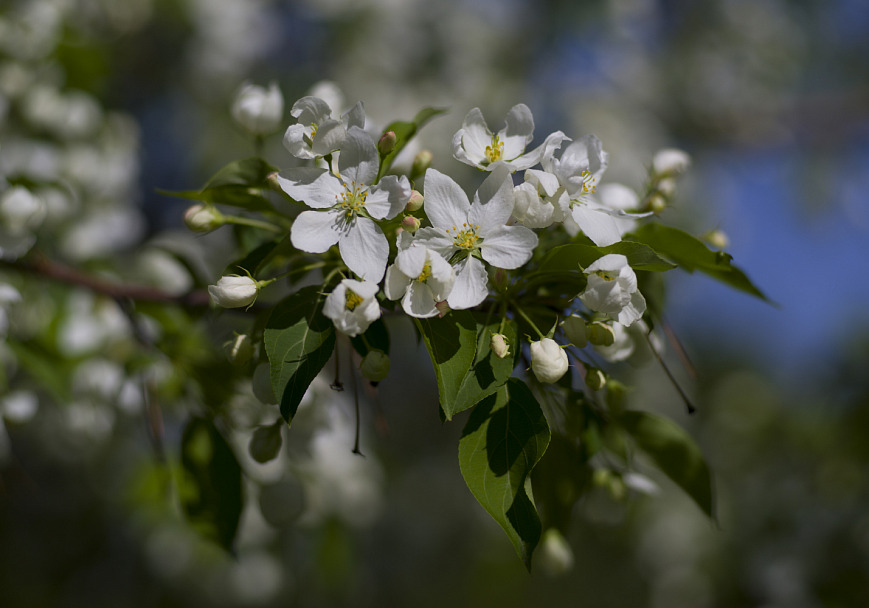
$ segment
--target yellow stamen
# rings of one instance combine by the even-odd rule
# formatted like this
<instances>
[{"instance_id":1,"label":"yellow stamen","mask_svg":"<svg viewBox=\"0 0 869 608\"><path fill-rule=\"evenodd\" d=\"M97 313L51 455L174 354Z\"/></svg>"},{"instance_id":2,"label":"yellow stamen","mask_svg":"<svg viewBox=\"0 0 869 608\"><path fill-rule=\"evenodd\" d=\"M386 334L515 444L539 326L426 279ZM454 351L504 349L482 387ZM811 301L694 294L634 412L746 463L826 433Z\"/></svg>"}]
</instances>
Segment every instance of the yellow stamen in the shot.
<instances>
[{"instance_id":1,"label":"yellow stamen","mask_svg":"<svg viewBox=\"0 0 869 608\"><path fill-rule=\"evenodd\" d=\"M356 186L355 181L348 186L345 183L345 191L337 196L337 206L344 210L346 219L351 220L364 207L367 197L368 192Z\"/></svg>"},{"instance_id":2,"label":"yellow stamen","mask_svg":"<svg viewBox=\"0 0 869 608\"><path fill-rule=\"evenodd\" d=\"M491 141L491 145L485 148L485 155L489 163L491 163L503 159L504 143L499 141L498 135L493 135Z\"/></svg>"},{"instance_id":3,"label":"yellow stamen","mask_svg":"<svg viewBox=\"0 0 869 608\"><path fill-rule=\"evenodd\" d=\"M430 263L426 262L422 271L418 277L417 276L417 281L421 282L425 282L425 281L432 276L431 268Z\"/></svg>"},{"instance_id":4,"label":"yellow stamen","mask_svg":"<svg viewBox=\"0 0 869 608\"><path fill-rule=\"evenodd\" d=\"M594 274L595 274L606 281L612 281L616 280L617 277L614 276L608 272L607 271L599 270L600 271L595 271Z\"/></svg>"},{"instance_id":5,"label":"yellow stamen","mask_svg":"<svg viewBox=\"0 0 869 608\"><path fill-rule=\"evenodd\" d=\"M359 305L364 301L363 297L348 288L345 295L345 306L347 310L352 311Z\"/></svg>"},{"instance_id":6,"label":"yellow stamen","mask_svg":"<svg viewBox=\"0 0 869 608\"><path fill-rule=\"evenodd\" d=\"M454 240L454 245L461 249L471 250L476 248L482 240L477 234L476 231L480 229L480 225L474 225L468 226L466 223L462 226L466 228L460 231L454 226L446 231L448 236L452 236Z\"/></svg>"}]
</instances>

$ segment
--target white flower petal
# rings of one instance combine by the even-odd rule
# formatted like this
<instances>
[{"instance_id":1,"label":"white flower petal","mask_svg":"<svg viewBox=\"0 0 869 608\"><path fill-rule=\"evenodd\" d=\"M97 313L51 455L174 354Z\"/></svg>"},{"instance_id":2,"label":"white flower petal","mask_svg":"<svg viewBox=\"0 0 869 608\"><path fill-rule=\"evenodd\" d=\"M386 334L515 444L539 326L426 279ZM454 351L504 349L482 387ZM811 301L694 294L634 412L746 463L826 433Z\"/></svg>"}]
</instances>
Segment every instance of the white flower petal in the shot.
<instances>
[{"instance_id":1,"label":"white flower petal","mask_svg":"<svg viewBox=\"0 0 869 608\"><path fill-rule=\"evenodd\" d=\"M391 219L397 216L406 206L411 194L410 183L406 176L399 176L389 175L382 178L378 184L370 192L366 204L366 208L372 216L378 219Z\"/></svg>"},{"instance_id":2,"label":"white flower petal","mask_svg":"<svg viewBox=\"0 0 869 608\"><path fill-rule=\"evenodd\" d=\"M646 303L645 299L639 291L635 291L631 296L631 300L618 314L617 321L626 326L630 326L641 319L646 309Z\"/></svg>"},{"instance_id":3,"label":"white flower petal","mask_svg":"<svg viewBox=\"0 0 869 608\"><path fill-rule=\"evenodd\" d=\"M304 203L310 207L317 209L325 209L331 207L338 203L338 197L345 192L344 185L333 175L324 169L313 167L299 167L289 169L277 175L277 181L282 190L293 199Z\"/></svg>"},{"instance_id":4,"label":"white flower petal","mask_svg":"<svg viewBox=\"0 0 869 608\"><path fill-rule=\"evenodd\" d=\"M344 230L341 211L304 211L295 219L290 232L291 243L297 249L311 253L323 253L338 242Z\"/></svg>"},{"instance_id":5,"label":"white flower petal","mask_svg":"<svg viewBox=\"0 0 869 608\"><path fill-rule=\"evenodd\" d=\"M339 160L339 172L345 183L354 182L358 185L372 185L377 176L379 161L378 153L374 142L370 135L358 127L351 127L348 131L342 145Z\"/></svg>"},{"instance_id":6,"label":"white flower petal","mask_svg":"<svg viewBox=\"0 0 869 608\"><path fill-rule=\"evenodd\" d=\"M324 156L342 147L346 135L346 131L342 122L334 119L328 119L319 125L311 145L311 150L315 156Z\"/></svg>"},{"instance_id":7,"label":"white flower petal","mask_svg":"<svg viewBox=\"0 0 869 608\"><path fill-rule=\"evenodd\" d=\"M363 103L360 101L342 115L342 120L346 128L349 129L353 127L357 127L361 129L364 129L366 117L364 112Z\"/></svg>"},{"instance_id":8,"label":"white flower petal","mask_svg":"<svg viewBox=\"0 0 869 608\"><path fill-rule=\"evenodd\" d=\"M342 259L349 269L365 280L375 283L379 283L384 274L389 251L389 247L386 237L378 226L369 218L357 217L354 224L339 241L339 248Z\"/></svg>"},{"instance_id":9,"label":"white flower petal","mask_svg":"<svg viewBox=\"0 0 869 608\"><path fill-rule=\"evenodd\" d=\"M311 96L306 96L295 102L291 111L291 115L296 118L299 124L308 125L319 124L331 118L332 110L326 102L319 98Z\"/></svg>"},{"instance_id":10,"label":"white flower petal","mask_svg":"<svg viewBox=\"0 0 869 608\"><path fill-rule=\"evenodd\" d=\"M455 272L452 266L435 252L429 252L428 260L430 264L431 272L431 276L426 282L432 293L435 300L440 301L445 300L449 295L455 282Z\"/></svg>"},{"instance_id":11,"label":"white flower petal","mask_svg":"<svg viewBox=\"0 0 869 608\"><path fill-rule=\"evenodd\" d=\"M586 235L598 246L607 246L618 242L621 238L621 231L616 219L601 211L581 202L576 202L571 211L572 217Z\"/></svg>"},{"instance_id":12,"label":"white flower petal","mask_svg":"<svg viewBox=\"0 0 869 608\"><path fill-rule=\"evenodd\" d=\"M488 233L481 246L482 258L497 268L510 269L515 269L526 263L531 257L533 250L537 245L538 239L533 231L523 226L503 226Z\"/></svg>"},{"instance_id":13,"label":"white flower petal","mask_svg":"<svg viewBox=\"0 0 869 608\"><path fill-rule=\"evenodd\" d=\"M398 300L404 296L411 282L411 278L406 275L394 264L387 267L384 284L384 292L387 298L391 300Z\"/></svg>"},{"instance_id":14,"label":"white flower petal","mask_svg":"<svg viewBox=\"0 0 869 608\"><path fill-rule=\"evenodd\" d=\"M445 258L449 258L456 250L453 239L448 236L443 230L431 227L426 227L417 231L414 241L437 253Z\"/></svg>"},{"instance_id":15,"label":"white flower petal","mask_svg":"<svg viewBox=\"0 0 869 608\"><path fill-rule=\"evenodd\" d=\"M517 104L511 108L506 117L506 127L499 133L499 137L504 144L503 158L510 160L515 159L523 153L528 143L533 139L534 121L530 109L524 104Z\"/></svg>"},{"instance_id":16,"label":"white flower petal","mask_svg":"<svg viewBox=\"0 0 869 608\"><path fill-rule=\"evenodd\" d=\"M484 264L477 258L471 256L456 264L456 280L447 301L451 309L457 310L471 308L481 303L488 294L488 276Z\"/></svg>"},{"instance_id":17,"label":"white flower petal","mask_svg":"<svg viewBox=\"0 0 869 608\"><path fill-rule=\"evenodd\" d=\"M418 318L428 318L436 316L439 312L435 306L436 301L430 288L424 283L414 281L410 285L402 301L402 307L408 315Z\"/></svg>"},{"instance_id":18,"label":"white flower petal","mask_svg":"<svg viewBox=\"0 0 869 608\"><path fill-rule=\"evenodd\" d=\"M423 272L424 266L428 258L428 250L423 246L412 246L405 250L398 253L396 257L396 264L401 271L409 277L416 278Z\"/></svg>"},{"instance_id":19,"label":"white flower petal","mask_svg":"<svg viewBox=\"0 0 869 608\"><path fill-rule=\"evenodd\" d=\"M283 144L290 153L297 158L304 159L312 159L316 156L312 151L306 138L309 134L310 128L300 124L289 125L286 131L283 140Z\"/></svg>"},{"instance_id":20,"label":"white flower petal","mask_svg":"<svg viewBox=\"0 0 869 608\"><path fill-rule=\"evenodd\" d=\"M449 177L433 169L428 169L425 178L424 207L426 215L435 227L445 230L458 226L467 221L470 205L467 196L458 184Z\"/></svg>"},{"instance_id":21,"label":"white flower petal","mask_svg":"<svg viewBox=\"0 0 869 608\"><path fill-rule=\"evenodd\" d=\"M512 180L506 167L501 166L494 169L481 185L475 195L473 203L468 213L468 223L480 226L479 234L484 237L490 229L500 227L508 221L513 211L514 201Z\"/></svg>"}]
</instances>

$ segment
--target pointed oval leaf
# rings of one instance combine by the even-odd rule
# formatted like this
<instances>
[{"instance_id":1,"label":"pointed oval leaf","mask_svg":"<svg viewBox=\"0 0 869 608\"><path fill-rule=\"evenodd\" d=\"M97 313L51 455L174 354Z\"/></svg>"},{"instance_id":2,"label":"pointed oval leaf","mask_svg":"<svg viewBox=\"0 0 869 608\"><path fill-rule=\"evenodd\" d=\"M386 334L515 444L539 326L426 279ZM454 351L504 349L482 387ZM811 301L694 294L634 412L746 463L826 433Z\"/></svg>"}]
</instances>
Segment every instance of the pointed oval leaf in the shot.
<instances>
[{"instance_id":1,"label":"pointed oval leaf","mask_svg":"<svg viewBox=\"0 0 869 608\"><path fill-rule=\"evenodd\" d=\"M528 387L520 379L512 378L495 393L481 401L471 413L460 440L459 453L461 472L469 488L480 503L502 527L528 569L533 552L540 539L541 523L533 500L530 473L545 452L550 440L550 430L542 410Z\"/></svg>"},{"instance_id":2,"label":"pointed oval leaf","mask_svg":"<svg viewBox=\"0 0 869 608\"><path fill-rule=\"evenodd\" d=\"M289 425L309 385L331 357L335 344L335 331L332 322L321 313L325 297L321 292L321 286L313 285L301 289L278 303L268 319L264 332L264 342L270 365L272 387L279 401L282 415Z\"/></svg>"},{"instance_id":3,"label":"pointed oval leaf","mask_svg":"<svg viewBox=\"0 0 869 608\"><path fill-rule=\"evenodd\" d=\"M621 424L634 440L639 448L649 456L661 471L682 488L709 517L714 519L714 511L712 481L709 468L699 448L687 432L674 422L666 418L642 411L625 411L620 420Z\"/></svg>"}]
</instances>

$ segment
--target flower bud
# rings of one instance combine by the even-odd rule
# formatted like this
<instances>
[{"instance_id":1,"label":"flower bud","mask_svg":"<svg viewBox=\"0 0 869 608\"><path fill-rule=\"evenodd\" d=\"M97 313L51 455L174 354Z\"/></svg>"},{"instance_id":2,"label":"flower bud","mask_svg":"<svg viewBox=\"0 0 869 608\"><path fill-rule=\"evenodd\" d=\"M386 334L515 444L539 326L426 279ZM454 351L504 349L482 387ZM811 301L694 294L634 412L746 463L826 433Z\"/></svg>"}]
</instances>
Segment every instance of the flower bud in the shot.
<instances>
[{"instance_id":1,"label":"flower bud","mask_svg":"<svg viewBox=\"0 0 869 608\"><path fill-rule=\"evenodd\" d=\"M397 141L397 137L394 131L386 131L381 136L377 144L378 153L382 156L386 156L395 149Z\"/></svg>"},{"instance_id":2,"label":"flower bud","mask_svg":"<svg viewBox=\"0 0 869 608\"><path fill-rule=\"evenodd\" d=\"M714 247L721 249L726 249L729 245L729 239L726 233L719 229L715 229L708 232L703 236L705 240Z\"/></svg>"},{"instance_id":3,"label":"flower bud","mask_svg":"<svg viewBox=\"0 0 869 608\"><path fill-rule=\"evenodd\" d=\"M416 190L412 190L409 200L405 207L405 211L412 213L422 208L424 200L424 198L422 194Z\"/></svg>"},{"instance_id":4,"label":"flower bud","mask_svg":"<svg viewBox=\"0 0 869 608\"><path fill-rule=\"evenodd\" d=\"M555 577L565 574L573 568L574 562L574 554L569 544L559 530L551 528L544 531L535 560L535 564L546 576Z\"/></svg>"},{"instance_id":5,"label":"flower bud","mask_svg":"<svg viewBox=\"0 0 869 608\"><path fill-rule=\"evenodd\" d=\"M667 207L667 203L664 197L659 193L655 193L650 196L648 203L649 210L656 214L660 214Z\"/></svg>"},{"instance_id":6,"label":"flower bud","mask_svg":"<svg viewBox=\"0 0 869 608\"><path fill-rule=\"evenodd\" d=\"M273 424L266 426L258 426L254 432L248 445L248 451L251 457L258 463L265 463L277 457L282 444L282 438L281 429L283 425L283 420L280 420Z\"/></svg>"},{"instance_id":7,"label":"flower bud","mask_svg":"<svg viewBox=\"0 0 869 608\"><path fill-rule=\"evenodd\" d=\"M595 321L587 325L587 334L588 342L597 346L611 346L615 341L615 330L611 325L600 321Z\"/></svg>"},{"instance_id":8,"label":"flower bud","mask_svg":"<svg viewBox=\"0 0 869 608\"><path fill-rule=\"evenodd\" d=\"M572 344L578 348L584 348L588 341L588 334L586 321L581 317L577 315L572 315L563 321L562 326L565 334Z\"/></svg>"},{"instance_id":9,"label":"flower bud","mask_svg":"<svg viewBox=\"0 0 869 608\"><path fill-rule=\"evenodd\" d=\"M184 215L184 219L185 223L189 229L195 232L209 232L225 224L223 215L214 207L210 205L200 204L195 204L187 209Z\"/></svg>"},{"instance_id":10,"label":"flower bud","mask_svg":"<svg viewBox=\"0 0 869 608\"><path fill-rule=\"evenodd\" d=\"M685 151L669 148L658 151L653 158L653 169L656 174L663 175L678 175L684 172L690 166L691 162L690 156Z\"/></svg>"},{"instance_id":11,"label":"flower bud","mask_svg":"<svg viewBox=\"0 0 869 608\"><path fill-rule=\"evenodd\" d=\"M414 158L411 169L411 176L414 177L421 176L431 164L433 157L432 153L427 150L421 150Z\"/></svg>"},{"instance_id":12,"label":"flower bud","mask_svg":"<svg viewBox=\"0 0 869 608\"><path fill-rule=\"evenodd\" d=\"M442 318L452 310L446 300L435 302L435 306L438 311L438 318Z\"/></svg>"},{"instance_id":13,"label":"flower bud","mask_svg":"<svg viewBox=\"0 0 869 608\"><path fill-rule=\"evenodd\" d=\"M585 383L591 390L597 391L603 388L606 384L606 376L600 369L592 368L588 368L585 379Z\"/></svg>"},{"instance_id":14,"label":"flower bud","mask_svg":"<svg viewBox=\"0 0 869 608\"><path fill-rule=\"evenodd\" d=\"M567 355L557 342L550 338L544 338L539 341L530 343L531 369L538 381L545 383L555 383L564 375L568 368L568 362Z\"/></svg>"},{"instance_id":15,"label":"flower bud","mask_svg":"<svg viewBox=\"0 0 869 608\"><path fill-rule=\"evenodd\" d=\"M368 352L361 362L360 369L362 375L369 380L373 382L378 382L386 378L390 369L390 360L387 354L381 350L377 349Z\"/></svg>"},{"instance_id":16,"label":"flower bud","mask_svg":"<svg viewBox=\"0 0 869 608\"><path fill-rule=\"evenodd\" d=\"M671 177L666 177L657 181L655 185L655 190L666 198L672 198L676 189L676 180Z\"/></svg>"},{"instance_id":17,"label":"flower bud","mask_svg":"<svg viewBox=\"0 0 869 608\"><path fill-rule=\"evenodd\" d=\"M411 233L415 233L420 227L421 223L419 219L413 216L405 216L402 220L401 227Z\"/></svg>"},{"instance_id":18,"label":"flower bud","mask_svg":"<svg viewBox=\"0 0 869 608\"><path fill-rule=\"evenodd\" d=\"M208 285L208 289L211 299L216 305L227 308L244 307L250 306L255 301L258 294L259 287L257 282L252 278L248 276L242 276L228 275L220 278L216 285Z\"/></svg>"},{"instance_id":19,"label":"flower bud","mask_svg":"<svg viewBox=\"0 0 869 608\"><path fill-rule=\"evenodd\" d=\"M503 359L510 355L509 345L507 343L507 339L505 335L497 333L492 335L490 341L490 347L492 351L499 358Z\"/></svg>"},{"instance_id":20,"label":"flower bud","mask_svg":"<svg viewBox=\"0 0 869 608\"><path fill-rule=\"evenodd\" d=\"M236 334L235 338L230 344L228 356L231 363L240 367L245 365L252 357L254 353L253 343L251 337L247 334Z\"/></svg>"},{"instance_id":21,"label":"flower bud","mask_svg":"<svg viewBox=\"0 0 869 608\"><path fill-rule=\"evenodd\" d=\"M248 84L244 85L238 93L233 103L231 111L233 118L243 127L253 135L264 135L275 131L279 126L283 116L284 101L281 93L276 84L271 82L268 89L256 85Z\"/></svg>"}]
</instances>

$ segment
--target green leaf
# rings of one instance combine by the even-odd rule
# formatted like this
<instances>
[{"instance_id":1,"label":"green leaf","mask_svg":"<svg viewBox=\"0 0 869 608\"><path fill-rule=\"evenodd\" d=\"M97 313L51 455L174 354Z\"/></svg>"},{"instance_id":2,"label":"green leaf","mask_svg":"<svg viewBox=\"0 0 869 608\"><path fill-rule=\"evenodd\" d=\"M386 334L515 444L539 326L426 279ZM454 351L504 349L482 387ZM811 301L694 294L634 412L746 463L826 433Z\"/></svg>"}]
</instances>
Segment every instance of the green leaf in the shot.
<instances>
[{"instance_id":1,"label":"green leaf","mask_svg":"<svg viewBox=\"0 0 869 608\"><path fill-rule=\"evenodd\" d=\"M204 536L216 542L229 551L237 530L243 504L241 468L232 450L211 421L201 418L192 418L187 424L183 432L181 446L182 473L179 482L179 494L184 512L189 522Z\"/></svg>"},{"instance_id":2,"label":"green leaf","mask_svg":"<svg viewBox=\"0 0 869 608\"><path fill-rule=\"evenodd\" d=\"M268 319L264 332L264 342L269 361L272 385L275 395L278 399L282 415L289 425L308 386L330 358L335 346L335 331L332 322L321 313L325 297L320 291L322 286L313 285L301 289L278 303Z\"/></svg>"},{"instance_id":3,"label":"green leaf","mask_svg":"<svg viewBox=\"0 0 869 608\"><path fill-rule=\"evenodd\" d=\"M390 339L387 327L381 316L371 324L364 333L357 336L351 337L350 341L354 349L363 357L369 352L369 348L382 351L389 355L390 343Z\"/></svg>"},{"instance_id":4,"label":"green leaf","mask_svg":"<svg viewBox=\"0 0 869 608\"><path fill-rule=\"evenodd\" d=\"M714 518L713 491L710 471L699 448L693 440L679 425L668 419L647 412L637 411L625 411L619 422L635 441L639 449L646 453L665 474L685 491L710 518Z\"/></svg>"},{"instance_id":5,"label":"green leaf","mask_svg":"<svg viewBox=\"0 0 869 608\"><path fill-rule=\"evenodd\" d=\"M202 190L231 186L260 187L266 187L268 176L278 170L257 156L229 163L218 171L206 184Z\"/></svg>"},{"instance_id":6,"label":"green leaf","mask_svg":"<svg viewBox=\"0 0 869 608\"><path fill-rule=\"evenodd\" d=\"M550 440L550 430L542 410L529 389L521 380L512 377L504 386L478 404L472 412L464 429L459 445L459 456L461 472L469 488L480 503L506 532L520 557L529 569L532 555L541 535L541 522L532 495L530 473L545 452Z\"/></svg>"},{"instance_id":7,"label":"green leaf","mask_svg":"<svg viewBox=\"0 0 869 608\"><path fill-rule=\"evenodd\" d=\"M391 152L380 159L380 168L378 174L378 180L389 171L396 157L401 151L412 139L425 124L435 117L448 111L446 108L435 108L427 107L419 111L412 121L396 121L388 125L383 132L392 131L396 134L397 139L396 144Z\"/></svg>"},{"instance_id":8,"label":"green leaf","mask_svg":"<svg viewBox=\"0 0 869 608\"><path fill-rule=\"evenodd\" d=\"M516 364L519 353L517 326L511 319L505 323L503 332L511 348L511 355L501 360L492 353L489 345L492 333L499 333L500 319L487 325L482 314L468 311L455 311L443 318L417 319L417 325L420 330L434 366L438 385L441 410L446 420L451 420L454 415L472 407L482 399L493 393L509 379Z\"/></svg>"},{"instance_id":9,"label":"green leaf","mask_svg":"<svg viewBox=\"0 0 869 608\"><path fill-rule=\"evenodd\" d=\"M664 260L651 248L641 243L629 241L621 241L605 247L573 243L560 246L553 249L544 257L540 264L539 271L546 273L559 273L567 271L576 271L580 268L586 268L603 255L612 254L620 254L626 256L631 267L636 270L661 272L670 270L676 266Z\"/></svg>"},{"instance_id":10,"label":"green leaf","mask_svg":"<svg viewBox=\"0 0 869 608\"><path fill-rule=\"evenodd\" d=\"M268 187L267 177L277 170L260 158L250 158L229 163L221 169L198 191L175 191L157 190L162 194L216 204L231 206L253 211L274 211L273 207L269 200L262 194L261 190Z\"/></svg>"},{"instance_id":11,"label":"green leaf","mask_svg":"<svg viewBox=\"0 0 869 608\"><path fill-rule=\"evenodd\" d=\"M656 252L670 259L688 272L698 270L741 291L745 292L772 303L750 280L741 269L731 264L732 256L724 252L710 250L702 241L683 231L657 223L648 223L637 229L628 237L651 246Z\"/></svg>"}]
</instances>

